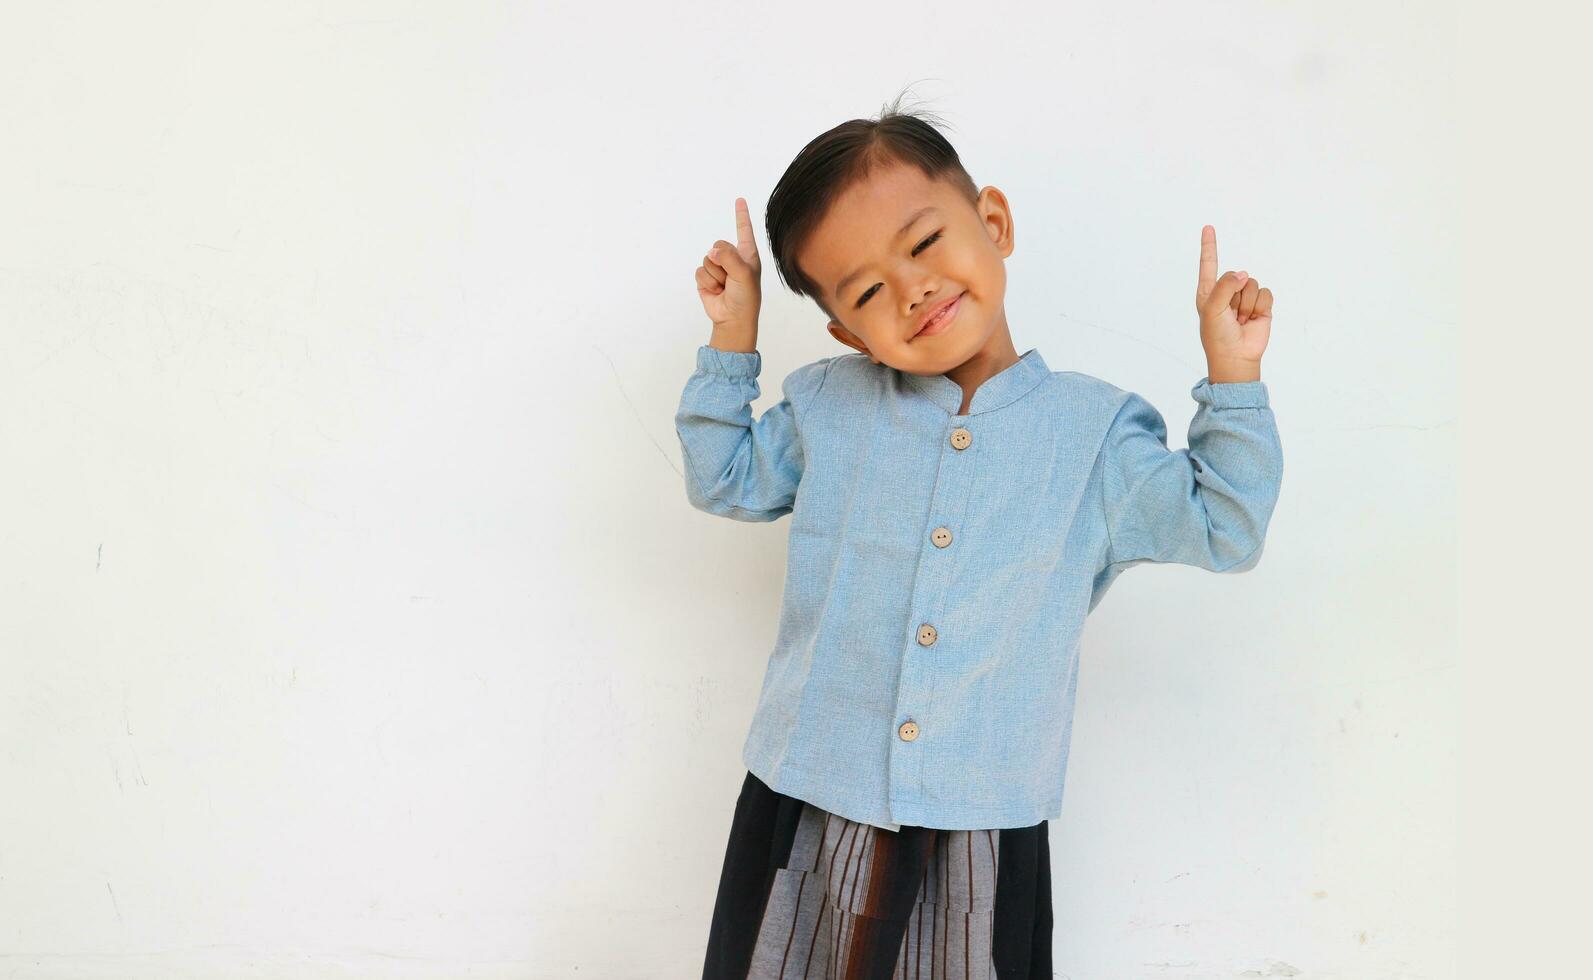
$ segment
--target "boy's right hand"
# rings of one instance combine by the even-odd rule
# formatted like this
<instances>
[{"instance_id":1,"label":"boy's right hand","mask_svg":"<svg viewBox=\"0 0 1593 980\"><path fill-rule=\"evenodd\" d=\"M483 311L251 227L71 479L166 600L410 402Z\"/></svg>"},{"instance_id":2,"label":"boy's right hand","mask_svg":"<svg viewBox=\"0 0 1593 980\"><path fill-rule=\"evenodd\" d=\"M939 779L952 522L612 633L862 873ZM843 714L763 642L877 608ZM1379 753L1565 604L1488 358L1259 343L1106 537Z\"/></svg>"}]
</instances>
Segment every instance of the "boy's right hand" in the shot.
<instances>
[{"instance_id":1,"label":"boy's right hand","mask_svg":"<svg viewBox=\"0 0 1593 980\"><path fill-rule=\"evenodd\" d=\"M705 311L713 324L715 334L754 345L761 300L761 263L745 198L736 198L736 217L738 240L734 245L723 240L714 242L696 274L698 290Z\"/></svg>"}]
</instances>

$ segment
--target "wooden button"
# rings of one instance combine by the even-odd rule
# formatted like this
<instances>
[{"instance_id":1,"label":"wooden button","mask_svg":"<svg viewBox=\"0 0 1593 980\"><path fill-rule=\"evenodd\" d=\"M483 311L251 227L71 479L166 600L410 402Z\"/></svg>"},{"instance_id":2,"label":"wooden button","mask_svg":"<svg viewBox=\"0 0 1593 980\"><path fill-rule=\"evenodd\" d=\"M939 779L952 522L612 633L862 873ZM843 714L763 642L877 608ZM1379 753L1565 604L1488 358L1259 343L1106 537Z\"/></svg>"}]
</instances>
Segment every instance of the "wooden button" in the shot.
<instances>
[{"instance_id":1,"label":"wooden button","mask_svg":"<svg viewBox=\"0 0 1593 980\"><path fill-rule=\"evenodd\" d=\"M921 625L919 629L917 638L920 645L925 646L931 645L936 641L938 634L935 628L931 625L926 623Z\"/></svg>"},{"instance_id":2,"label":"wooden button","mask_svg":"<svg viewBox=\"0 0 1593 980\"><path fill-rule=\"evenodd\" d=\"M918 727L913 721L909 721L902 724L898 729L900 738L905 741L912 741L916 739L919 733Z\"/></svg>"},{"instance_id":3,"label":"wooden button","mask_svg":"<svg viewBox=\"0 0 1593 980\"><path fill-rule=\"evenodd\" d=\"M932 542L938 547L943 548L949 545L952 539L952 535L949 529L945 527L938 527L932 533Z\"/></svg>"},{"instance_id":4,"label":"wooden button","mask_svg":"<svg viewBox=\"0 0 1593 980\"><path fill-rule=\"evenodd\" d=\"M950 439L951 445L960 451L966 448L971 444L972 438L971 432L965 428L959 427L952 432Z\"/></svg>"}]
</instances>

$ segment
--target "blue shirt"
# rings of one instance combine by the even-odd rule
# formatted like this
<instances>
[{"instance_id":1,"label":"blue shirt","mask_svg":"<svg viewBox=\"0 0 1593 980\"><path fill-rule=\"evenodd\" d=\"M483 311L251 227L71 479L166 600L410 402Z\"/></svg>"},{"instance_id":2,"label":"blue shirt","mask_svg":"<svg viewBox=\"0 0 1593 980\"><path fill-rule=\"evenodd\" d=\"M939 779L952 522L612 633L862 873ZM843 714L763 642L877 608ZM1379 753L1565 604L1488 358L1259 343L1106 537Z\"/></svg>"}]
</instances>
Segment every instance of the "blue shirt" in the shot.
<instances>
[{"instance_id":1,"label":"blue shirt","mask_svg":"<svg viewBox=\"0 0 1593 980\"><path fill-rule=\"evenodd\" d=\"M747 769L775 790L852 820L895 831L904 825L967 830L1031 826L1060 815L1084 620L1123 570L1147 562L1177 562L1225 573L1255 567L1282 480L1281 445L1264 382L1196 383L1187 450L1168 451L1164 420L1146 399L1083 373L1049 370L1037 348L978 387L964 415L962 388L948 377L907 374L854 352L800 366L783 379L783 399L754 419L749 405L759 394L760 352L727 352L703 344L675 415L689 503L701 511L741 521L768 522L790 514L788 560L779 625L742 757Z\"/></svg>"}]
</instances>

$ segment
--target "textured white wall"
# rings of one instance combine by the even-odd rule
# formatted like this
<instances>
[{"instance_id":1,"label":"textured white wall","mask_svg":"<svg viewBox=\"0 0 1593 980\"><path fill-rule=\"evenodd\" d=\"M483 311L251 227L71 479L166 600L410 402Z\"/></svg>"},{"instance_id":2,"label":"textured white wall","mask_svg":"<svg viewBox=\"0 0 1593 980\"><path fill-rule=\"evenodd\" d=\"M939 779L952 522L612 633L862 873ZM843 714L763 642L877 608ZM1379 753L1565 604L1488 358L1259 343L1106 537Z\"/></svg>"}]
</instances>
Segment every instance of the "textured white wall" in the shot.
<instances>
[{"instance_id":1,"label":"textured white wall","mask_svg":"<svg viewBox=\"0 0 1593 980\"><path fill-rule=\"evenodd\" d=\"M1201 224L1216 225L1223 268L1245 268L1277 294L1276 324L1264 368L1285 446L1285 481L1261 565L1240 577L1155 565L1127 572L1088 623L1065 811L1051 827L1059 978L1442 978L1453 971L1455 348L1451 23L1446 4L1308 4L878 5L751 6L350 3L39 5L10 11L0 35L0 508L0 974L9 978L360 977L648 978L696 976L741 769L739 753L778 616L787 524L739 525L688 508L671 416L706 326L690 275L713 238L733 236L733 198L761 204L799 146L839 120L872 114L902 87L942 117L976 180L1007 192L1018 227L1007 301L1017 347L1149 396L1182 447L1203 362L1192 301ZM784 294L767 262L762 411L791 367L838 351L813 306Z\"/></svg>"}]
</instances>

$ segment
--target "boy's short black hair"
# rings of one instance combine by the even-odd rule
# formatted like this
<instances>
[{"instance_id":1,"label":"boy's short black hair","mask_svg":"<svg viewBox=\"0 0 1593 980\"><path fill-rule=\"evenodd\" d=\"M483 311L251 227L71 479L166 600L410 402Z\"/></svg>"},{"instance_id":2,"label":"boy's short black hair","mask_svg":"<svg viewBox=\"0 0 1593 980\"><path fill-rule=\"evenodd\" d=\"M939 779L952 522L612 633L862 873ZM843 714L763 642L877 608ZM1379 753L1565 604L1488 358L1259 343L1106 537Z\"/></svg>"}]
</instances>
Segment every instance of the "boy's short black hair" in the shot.
<instances>
[{"instance_id":1,"label":"boy's short black hair","mask_svg":"<svg viewBox=\"0 0 1593 980\"><path fill-rule=\"evenodd\" d=\"M822 287L800 269L795 256L840 194L879 166L896 163L917 166L929 179L945 179L976 204L979 190L948 140L918 114L900 109L901 95L874 119L851 119L821 134L806 145L787 168L773 190L766 207L766 231L778 276L793 293L812 298L829 317L835 318L824 301Z\"/></svg>"}]
</instances>

